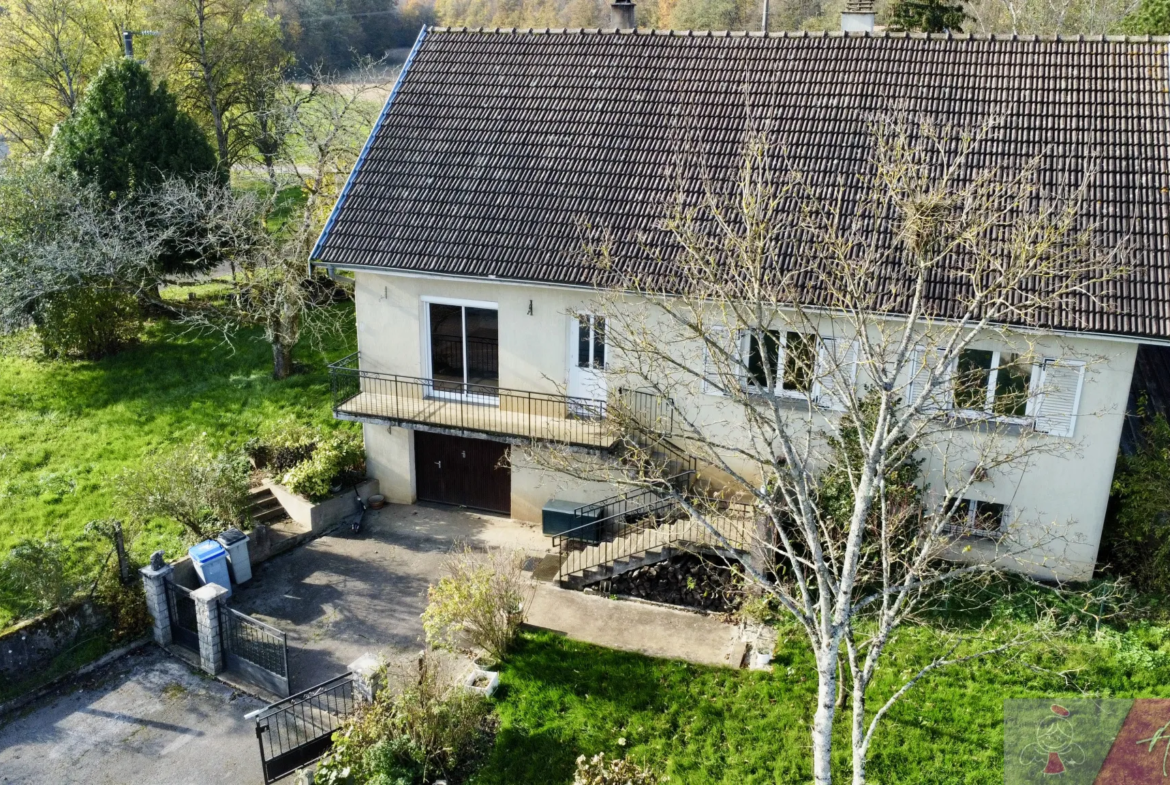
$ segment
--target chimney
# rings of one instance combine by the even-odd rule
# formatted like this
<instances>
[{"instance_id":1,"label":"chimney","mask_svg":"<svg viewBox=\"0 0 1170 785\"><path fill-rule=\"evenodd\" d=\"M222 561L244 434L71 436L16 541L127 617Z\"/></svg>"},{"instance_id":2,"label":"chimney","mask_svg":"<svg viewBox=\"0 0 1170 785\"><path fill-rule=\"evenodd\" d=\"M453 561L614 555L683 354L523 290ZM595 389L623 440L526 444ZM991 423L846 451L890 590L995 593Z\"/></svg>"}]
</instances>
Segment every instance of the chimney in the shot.
<instances>
[{"instance_id":1,"label":"chimney","mask_svg":"<svg viewBox=\"0 0 1170 785\"><path fill-rule=\"evenodd\" d=\"M615 0L611 5L611 21L614 27L619 30L628 29L636 29L635 10L635 3L627 0Z\"/></svg>"},{"instance_id":2,"label":"chimney","mask_svg":"<svg viewBox=\"0 0 1170 785\"><path fill-rule=\"evenodd\" d=\"M850 33L856 32L867 33L874 33L875 25L874 0L847 0L846 6L841 17L841 28L843 32Z\"/></svg>"}]
</instances>

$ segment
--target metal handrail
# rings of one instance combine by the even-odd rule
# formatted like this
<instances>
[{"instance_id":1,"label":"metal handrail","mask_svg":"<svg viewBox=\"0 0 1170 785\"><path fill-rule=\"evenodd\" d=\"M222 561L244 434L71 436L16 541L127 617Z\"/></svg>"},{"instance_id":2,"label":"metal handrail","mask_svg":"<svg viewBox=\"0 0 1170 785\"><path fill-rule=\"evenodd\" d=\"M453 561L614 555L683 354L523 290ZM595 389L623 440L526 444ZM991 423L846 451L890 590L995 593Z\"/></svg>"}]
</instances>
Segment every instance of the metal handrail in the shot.
<instances>
[{"instance_id":1,"label":"metal handrail","mask_svg":"<svg viewBox=\"0 0 1170 785\"><path fill-rule=\"evenodd\" d=\"M347 681L352 681L353 675L350 671L341 675L327 680L319 684L245 715L244 720L257 720L264 719L280 710L286 709L317 697L327 690Z\"/></svg>"},{"instance_id":2,"label":"metal handrail","mask_svg":"<svg viewBox=\"0 0 1170 785\"><path fill-rule=\"evenodd\" d=\"M361 353L354 353L329 365L334 414L343 419L371 419L392 424L419 424L460 434L469 433L483 434L508 440L557 443L603 451L613 451L623 444L623 429L637 428L637 419L625 416L628 411L642 411L642 417L660 417L656 412L667 411L650 393L620 389L612 392L609 401L561 394L413 376L361 369ZM649 442L662 441L662 435L655 435Z\"/></svg>"}]
</instances>

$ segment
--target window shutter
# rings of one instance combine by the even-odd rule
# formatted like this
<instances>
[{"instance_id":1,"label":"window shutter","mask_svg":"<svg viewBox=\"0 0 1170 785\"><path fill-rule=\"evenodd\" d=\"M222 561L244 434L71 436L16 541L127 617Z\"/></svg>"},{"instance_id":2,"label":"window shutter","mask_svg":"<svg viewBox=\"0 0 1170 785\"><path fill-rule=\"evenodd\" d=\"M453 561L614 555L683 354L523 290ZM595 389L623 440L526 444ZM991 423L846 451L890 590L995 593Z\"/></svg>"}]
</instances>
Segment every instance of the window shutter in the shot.
<instances>
[{"instance_id":1,"label":"window shutter","mask_svg":"<svg viewBox=\"0 0 1170 785\"><path fill-rule=\"evenodd\" d=\"M1057 436L1072 437L1075 432L1076 419L1083 383L1085 365L1084 361L1068 360L1058 360L1047 358L1043 362L1040 374L1040 393L1037 401L1035 427L1037 431Z\"/></svg>"},{"instance_id":2,"label":"window shutter","mask_svg":"<svg viewBox=\"0 0 1170 785\"><path fill-rule=\"evenodd\" d=\"M817 400L820 405L839 411L846 410L848 391L841 388L844 383L852 391L856 382L857 359L857 342L822 337L819 341L817 366L816 370Z\"/></svg>"},{"instance_id":3,"label":"window shutter","mask_svg":"<svg viewBox=\"0 0 1170 785\"><path fill-rule=\"evenodd\" d=\"M912 405L927 387L930 373L938 363L937 350L916 347L911 358L910 369L911 380L906 389L906 405ZM938 370L938 375L942 380L942 384L937 386L923 406L923 413L950 410L953 406L953 393L952 380L955 362L951 362L947 368Z\"/></svg>"},{"instance_id":4,"label":"window shutter","mask_svg":"<svg viewBox=\"0 0 1170 785\"><path fill-rule=\"evenodd\" d=\"M710 346L704 342L703 351L703 370L702 393L721 396L725 394L719 372L720 362L711 356ZM731 331L725 327L712 327L708 333L709 339L720 346L731 356L731 360L720 360L732 365L738 355L732 337ZM733 367L729 369L733 372L737 369Z\"/></svg>"}]
</instances>

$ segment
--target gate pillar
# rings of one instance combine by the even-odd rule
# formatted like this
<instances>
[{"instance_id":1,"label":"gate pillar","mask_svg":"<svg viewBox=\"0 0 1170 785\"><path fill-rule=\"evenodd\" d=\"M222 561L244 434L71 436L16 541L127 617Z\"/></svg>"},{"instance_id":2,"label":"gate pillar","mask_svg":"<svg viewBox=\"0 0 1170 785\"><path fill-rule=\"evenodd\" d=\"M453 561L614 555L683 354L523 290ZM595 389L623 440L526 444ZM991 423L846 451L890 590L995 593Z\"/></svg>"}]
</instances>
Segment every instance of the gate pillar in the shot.
<instances>
[{"instance_id":1,"label":"gate pillar","mask_svg":"<svg viewBox=\"0 0 1170 785\"><path fill-rule=\"evenodd\" d=\"M365 653L347 667L353 676L353 690L354 698L360 703L371 703L382 685L385 669L384 662L378 657L370 653Z\"/></svg>"},{"instance_id":2,"label":"gate pillar","mask_svg":"<svg viewBox=\"0 0 1170 785\"><path fill-rule=\"evenodd\" d=\"M173 572L173 567L167 563L155 568L155 561L162 562L158 560L152 560L152 565L140 569L147 607L152 619L152 637L159 646L169 646L172 642L170 615L166 592L166 581Z\"/></svg>"},{"instance_id":3,"label":"gate pillar","mask_svg":"<svg viewBox=\"0 0 1170 785\"><path fill-rule=\"evenodd\" d=\"M191 597L194 601L199 643L200 664L203 670L213 676L223 670L223 645L220 622L220 598L228 594L228 590L214 583L209 583L191 593Z\"/></svg>"}]
</instances>

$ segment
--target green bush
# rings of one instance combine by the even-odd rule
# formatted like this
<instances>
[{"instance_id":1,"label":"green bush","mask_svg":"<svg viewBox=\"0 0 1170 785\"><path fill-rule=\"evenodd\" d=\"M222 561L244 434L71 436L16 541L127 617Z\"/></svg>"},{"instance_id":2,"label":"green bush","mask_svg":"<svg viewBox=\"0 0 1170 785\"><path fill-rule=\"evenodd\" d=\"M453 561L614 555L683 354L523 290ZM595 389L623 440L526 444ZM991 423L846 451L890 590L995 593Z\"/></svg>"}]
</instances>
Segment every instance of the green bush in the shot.
<instances>
[{"instance_id":1,"label":"green bush","mask_svg":"<svg viewBox=\"0 0 1170 785\"><path fill-rule=\"evenodd\" d=\"M1116 514L1104 531L1101 561L1109 563L1116 572L1129 578L1139 590L1170 594L1170 423L1163 414L1143 417L1141 444L1134 454L1119 457L1113 488L1117 503Z\"/></svg>"},{"instance_id":2,"label":"green bush","mask_svg":"<svg viewBox=\"0 0 1170 785\"><path fill-rule=\"evenodd\" d=\"M322 435L318 429L307 425L292 417L285 417L267 425L257 439L251 440L245 447L257 460L257 465L264 465L278 476L282 476L298 465L310 459Z\"/></svg>"},{"instance_id":3,"label":"green bush","mask_svg":"<svg viewBox=\"0 0 1170 785\"><path fill-rule=\"evenodd\" d=\"M46 298L38 309L36 323L44 353L50 357L77 357L87 359L97 359L112 354L133 343L141 331L142 319L139 307L135 298L121 291L94 289L74 289L67 293Z\"/></svg>"},{"instance_id":4,"label":"green bush","mask_svg":"<svg viewBox=\"0 0 1170 785\"><path fill-rule=\"evenodd\" d=\"M213 533L213 529L244 525L249 517L250 468L242 453L214 452L201 439L189 445L146 456L140 466L124 473L122 477L122 503L129 515L139 521L161 518L171 519L185 526L192 534L201 539Z\"/></svg>"},{"instance_id":5,"label":"green bush","mask_svg":"<svg viewBox=\"0 0 1170 785\"><path fill-rule=\"evenodd\" d=\"M84 570L76 562L75 555L57 539L50 538L43 541L24 540L0 558L0 604L16 618L44 613L66 604L78 593L84 582Z\"/></svg>"},{"instance_id":6,"label":"green bush","mask_svg":"<svg viewBox=\"0 0 1170 785\"><path fill-rule=\"evenodd\" d=\"M313 500L328 498L333 482L346 473L359 473L364 461L364 450L360 433L344 430L318 441L308 460L300 462L283 475L281 482L293 492Z\"/></svg>"},{"instance_id":7,"label":"green bush","mask_svg":"<svg viewBox=\"0 0 1170 785\"><path fill-rule=\"evenodd\" d=\"M400 677L406 688L390 683L376 695L375 700L347 722L334 736L334 745L330 754L318 767L313 783L368 785L423 785L451 775L473 757L485 733L485 726L490 710L488 700L447 680L434 653L424 652L418 661L417 669Z\"/></svg>"},{"instance_id":8,"label":"green bush","mask_svg":"<svg viewBox=\"0 0 1170 785\"><path fill-rule=\"evenodd\" d=\"M481 649L496 660L502 660L513 643L524 619L524 601L532 596L532 590L522 576L523 553L498 550L481 553L464 546L453 553L446 565L449 574L428 589L428 605L423 614L423 624L429 644L457 651L470 646Z\"/></svg>"}]
</instances>

